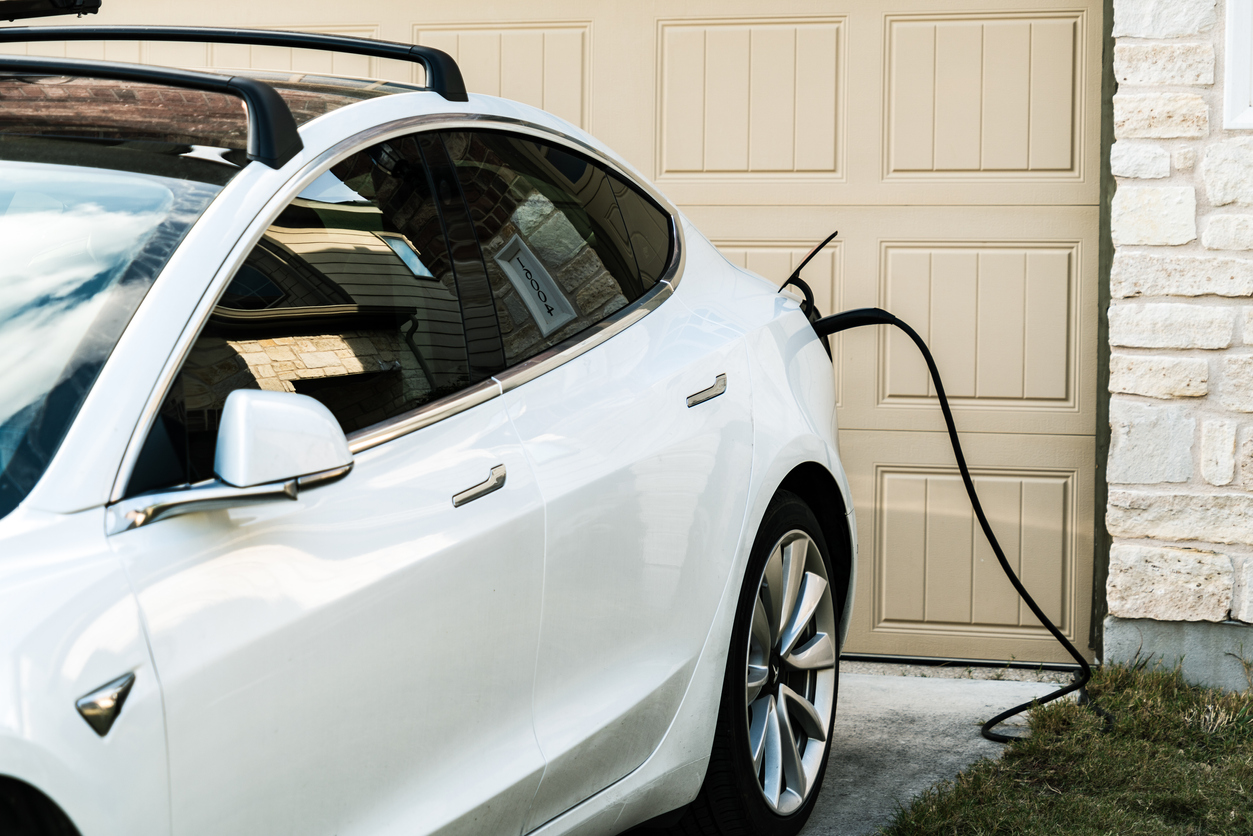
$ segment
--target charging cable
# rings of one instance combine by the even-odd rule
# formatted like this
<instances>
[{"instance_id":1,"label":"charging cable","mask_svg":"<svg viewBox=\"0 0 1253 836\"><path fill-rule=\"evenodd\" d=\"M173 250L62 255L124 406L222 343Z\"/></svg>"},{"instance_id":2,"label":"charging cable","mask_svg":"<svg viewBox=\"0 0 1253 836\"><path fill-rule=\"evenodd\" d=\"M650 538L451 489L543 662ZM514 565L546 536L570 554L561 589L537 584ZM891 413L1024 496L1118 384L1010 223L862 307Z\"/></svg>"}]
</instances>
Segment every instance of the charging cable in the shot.
<instances>
[{"instance_id":1,"label":"charging cable","mask_svg":"<svg viewBox=\"0 0 1253 836\"><path fill-rule=\"evenodd\" d=\"M853 328L874 325L892 325L902 330L914 343L923 355L933 381L957 463L966 491L981 528L993 550L1002 569L1019 595L1036 617L1075 660L1080 668L1072 683L1037 699L1015 706L988 720L981 727L982 737L997 742L1006 743L1020 738L999 733L991 730L1009 718L1037 706L1050 702L1077 691L1080 704L1086 705L1103 717L1107 730L1113 721L1111 715L1092 702L1087 695L1086 686L1093 673L1086 659L1053 623L1029 594L1010 565L994 533L980 502L962 450L952 413L937 366L925 342L913 328L887 311L879 308L861 308L819 318L811 289L798 277L801 270L838 232L830 236L810 253L783 286L796 285L806 296L801 310L806 314L830 356L829 335Z\"/></svg>"}]
</instances>

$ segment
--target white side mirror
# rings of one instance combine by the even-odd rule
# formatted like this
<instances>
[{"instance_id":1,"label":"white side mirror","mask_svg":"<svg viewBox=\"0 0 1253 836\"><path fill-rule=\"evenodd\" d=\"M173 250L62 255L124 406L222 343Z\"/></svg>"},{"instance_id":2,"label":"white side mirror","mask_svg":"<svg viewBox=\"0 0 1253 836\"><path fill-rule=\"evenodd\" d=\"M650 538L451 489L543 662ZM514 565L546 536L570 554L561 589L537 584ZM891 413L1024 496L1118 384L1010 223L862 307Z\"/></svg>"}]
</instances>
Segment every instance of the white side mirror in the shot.
<instances>
[{"instance_id":1,"label":"white side mirror","mask_svg":"<svg viewBox=\"0 0 1253 836\"><path fill-rule=\"evenodd\" d=\"M342 469L352 464L353 457L342 429L333 415L323 404L308 396L285 392L243 389L230 393L225 403L218 434L214 467L215 474L224 482L235 487L249 487Z\"/></svg>"}]
</instances>

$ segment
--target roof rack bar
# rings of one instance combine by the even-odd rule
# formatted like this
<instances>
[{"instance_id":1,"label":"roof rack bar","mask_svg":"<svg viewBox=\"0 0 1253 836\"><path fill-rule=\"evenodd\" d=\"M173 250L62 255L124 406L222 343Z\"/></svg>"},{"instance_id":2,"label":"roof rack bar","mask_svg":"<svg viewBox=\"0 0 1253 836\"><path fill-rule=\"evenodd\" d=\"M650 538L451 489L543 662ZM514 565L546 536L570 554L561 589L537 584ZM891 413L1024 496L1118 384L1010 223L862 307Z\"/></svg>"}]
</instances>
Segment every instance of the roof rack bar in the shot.
<instances>
[{"instance_id":1,"label":"roof rack bar","mask_svg":"<svg viewBox=\"0 0 1253 836\"><path fill-rule=\"evenodd\" d=\"M69 75L161 84L224 94L243 99L247 107L249 124L247 147L248 157L272 168L279 168L304 148L295 121L286 103L272 87L255 79L194 71L123 63L87 60L20 56L2 56L0 60L0 75L18 74ZM60 31L73 31L66 27Z\"/></svg>"},{"instance_id":2,"label":"roof rack bar","mask_svg":"<svg viewBox=\"0 0 1253 836\"><path fill-rule=\"evenodd\" d=\"M426 87L450 101L463 102L468 100L463 78L457 63L450 55L432 47L338 35L275 30L204 27L114 25L110 26L19 27L0 29L0 43L46 41L85 40L133 40L223 43L299 48L339 52L406 61L423 65L426 72Z\"/></svg>"}]
</instances>

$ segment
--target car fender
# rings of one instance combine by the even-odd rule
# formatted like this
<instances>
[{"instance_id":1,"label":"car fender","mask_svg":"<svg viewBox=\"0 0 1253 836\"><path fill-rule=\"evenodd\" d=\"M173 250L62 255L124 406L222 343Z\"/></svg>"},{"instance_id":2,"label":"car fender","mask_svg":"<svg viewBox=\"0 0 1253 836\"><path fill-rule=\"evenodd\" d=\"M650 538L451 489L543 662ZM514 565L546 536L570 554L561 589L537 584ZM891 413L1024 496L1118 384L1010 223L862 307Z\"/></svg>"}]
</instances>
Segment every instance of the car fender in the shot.
<instances>
[{"instance_id":1,"label":"car fender","mask_svg":"<svg viewBox=\"0 0 1253 836\"><path fill-rule=\"evenodd\" d=\"M103 834L166 834L170 830L164 724L159 685L151 662L138 607L122 568L105 542L102 508L67 516L18 508L0 523L0 774L35 787L58 805L84 836ZM100 737L76 711L76 700L129 672L136 676L133 686L107 735Z\"/></svg>"}]
</instances>

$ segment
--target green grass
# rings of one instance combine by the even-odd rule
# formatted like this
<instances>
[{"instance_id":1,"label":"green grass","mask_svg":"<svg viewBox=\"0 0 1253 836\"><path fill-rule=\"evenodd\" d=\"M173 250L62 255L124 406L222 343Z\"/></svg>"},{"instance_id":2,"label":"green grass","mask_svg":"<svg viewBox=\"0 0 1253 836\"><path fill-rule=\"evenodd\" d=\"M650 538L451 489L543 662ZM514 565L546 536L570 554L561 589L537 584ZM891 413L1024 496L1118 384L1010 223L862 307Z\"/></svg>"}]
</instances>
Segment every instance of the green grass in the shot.
<instances>
[{"instance_id":1,"label":"green grass","mask_svg":"<svg viewBox=\"0 0 1253 836\"><path fill-rule=\"evenodd\" d=\"M1031 738L1010 744L1000 760L980 762L956 778L929 791L900 812L884 833L888 836L976 836L983 834L1091 834L1200 836L1206 834L1253 835L1253 693L1231 694L1188 686L1177 671L1109 667L1096 671L1088 692L1115 717L1112 731L1104 732L1098 715L1068 700L1050 704L1031 712Z\"/></svg>"}]
</instances>

